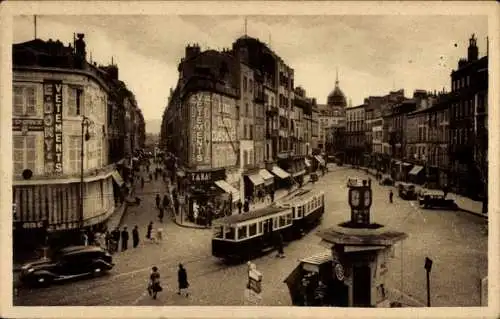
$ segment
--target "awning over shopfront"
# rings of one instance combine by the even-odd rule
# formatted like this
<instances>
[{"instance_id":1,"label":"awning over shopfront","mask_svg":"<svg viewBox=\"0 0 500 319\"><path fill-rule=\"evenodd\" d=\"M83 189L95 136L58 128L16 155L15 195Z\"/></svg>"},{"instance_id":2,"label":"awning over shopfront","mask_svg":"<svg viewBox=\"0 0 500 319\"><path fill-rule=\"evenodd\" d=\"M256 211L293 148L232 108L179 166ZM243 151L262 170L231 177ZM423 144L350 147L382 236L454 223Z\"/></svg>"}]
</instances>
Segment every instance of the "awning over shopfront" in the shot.
<instances>
[{"instance_id":1,"label":"awning over shopfront","mask_svg":"<svg viewBox=\"0 0 500 319\"><path fill-rule=\"evenodd\" d=\"M395 165L400 165L401 163L401 161L397 160L395 161L394 162Z\"/></svg>"},{"instance_id":2,"label":"awning over shopfront","mask_svg":"<svg viewBox=\"0 0 500 319\"><path fill-rule=\"evenodd\" d=\"M113 170L111 174L112 174L112 177L116 184L120 187L124 184L124 181L122 177L118 171L117 170Z\"/></svg>"},{"instance_id":3,"label":"awning over shopfront","mask_svg":"<svg viewBox=\"0 0 500 319\"><path fill-rule=\"evenodd\" d=\"M272 173L276 175L277 176L282 179L286 179L286 178L290 177L290 174L285 171L276 165L272 167Z\"/></svg>"},{"instance_id":4,"label":"awning over shopfront","mask_svg":"<svg viewBox=\"0 0 500 319\"><path fill-rule=\"evenodd\" d=\"M412 164L405 162L403 162L403 166L411 166Z\"/></svg>"},{"instance_id":5,"label":"awning over shopfront","mask_svg":"<svg viewBox=\"0 0 500 319\"><path fill-rule=\"evenodd\" d=\"M306 166L309 167L311 166L311 162L306 158L304 160Z\"/></svg>"},{"instance_id":6,"label":"awning over shopfront","mask_svg":"<svg viewBox=\"0 0 500 319\"><path fill-rule=\"evenodd\" d=\"M412 170L408 173L411 175L417 175L422 171L423 167L418 165L417 165L412 168Z\"/></svg>"},{"instance_id":7,"label":"awning over shopfront","mask_svg":"<svg viewBox=\"0 0 500 319\"><path fill-rule=\"evenodd\" d=\"M254 174L252 175L248 175L248 177L255 186L257 186L265 183L264 179L258 174Z\"/></svg>"},{"instance_id":8,"label":"awning over shopfront","mask_svg":"<svg viewBox=\"0 0 500 319\"><path fill-rule=\"evenodd\" d=\"M185 172L181 170L180 170L176 172L177 176L182 177L186 176L185 175Z\"/></svg>"},{"instance_id":9,"label":"awning over shopfront","mask_svg":"<svg viewBox=\"0 0 500 319\"><path fill-rule=\"evenodd\" d=\"M224 180L219 180L214 182L215 184L227 193L232 195L232 202L235 202L239 200L240 199L240 195L238 190Z\"/></svg>"},{"instance_id":10,"label":"awning over shopfront","mask_svg":"<svg viewBox=\"0 0 500 319\"><path fill-rule=\"evenodd\" d=\"M297 177L305 174L306 172L305 170L301 170L292 174L293 177Z\"/></svg>"},{"instance_id":11,"label":"awning over shopfront","mask_svg":"<svg viewBox=\"0 0 500 319\"><path fill-rule=\"evenodd\" d=\"M315 158L320 164L324 166L325 165L326 165L325 161L324 160L320 155L316 155Z\"/></svg>"},{"instance_id":12,"label":"awning over shopfront","mask_svg":"<svg viewBox=\"0 0 500 319\"><path fill-rule=\"evenodd\" d=\"M274 180L274 176L268 171L265 169L261 169L259 172L259 174L264 180L265 185L267 186L273 184Z\"/></svg>"}]
</instances>

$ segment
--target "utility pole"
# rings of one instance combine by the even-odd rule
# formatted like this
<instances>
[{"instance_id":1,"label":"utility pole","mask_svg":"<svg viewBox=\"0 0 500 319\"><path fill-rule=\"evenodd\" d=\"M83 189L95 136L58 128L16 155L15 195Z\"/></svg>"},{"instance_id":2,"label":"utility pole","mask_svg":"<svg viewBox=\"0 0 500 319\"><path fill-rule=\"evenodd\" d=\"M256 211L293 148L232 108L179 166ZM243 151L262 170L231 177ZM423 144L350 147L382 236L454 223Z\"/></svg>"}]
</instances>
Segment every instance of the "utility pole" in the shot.
<instances>
[{"instance_id":1,"label":"utility pole","mask_svg":"<svg viewBox=\"0 0 500 319\"><path fill-rule=\"evenodd\" d=\"M38 16L34 15L34 37L36 40L37 36L37 17Z\"/></svg>"},{"instance_id":2,"label":"utility pole","mask_svg":"<svg viewBox=\"0 0 500 319\"><path fill-rule=\"evenodd\" d=\"M432 260L427 257L425 259L425 263L424 267L426 270L427 291L427 307L431 307L430 296L430 274L432 267Z\"/></svg>"},{"instance_id":3,"label":"utility pole","mask_svg":"<svg viewBox=\"0 0 500 319\"><path fill-rule=\"evenodd\" d=\"M244 34L246 38L247 36L247 17L245 17L244 26Z\"/></svg>"}]
</instances>

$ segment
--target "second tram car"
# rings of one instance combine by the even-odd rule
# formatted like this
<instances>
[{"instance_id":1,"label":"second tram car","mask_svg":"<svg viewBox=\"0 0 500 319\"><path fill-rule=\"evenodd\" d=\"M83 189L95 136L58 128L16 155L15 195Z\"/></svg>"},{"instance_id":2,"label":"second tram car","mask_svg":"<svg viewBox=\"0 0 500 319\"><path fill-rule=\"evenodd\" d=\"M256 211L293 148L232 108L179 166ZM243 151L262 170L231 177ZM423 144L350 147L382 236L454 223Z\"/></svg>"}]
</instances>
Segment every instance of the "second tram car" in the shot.
<instances>
[{"instance_id":1,"label":"second tram car","mask_svg":"<svg viewBox=\"0 0 500 319\"><path fill-rule=\"evenodd\" d=\"M293 215L293 221L292 230L294 238L298 238L304 235L309 230L316 226L320 222L324 212L324 191L319 191L303 190L293 195L292 197L288 198L286 202L281 202L277 204L278 207L291 208Z\"/></svg>"}]
</instances>

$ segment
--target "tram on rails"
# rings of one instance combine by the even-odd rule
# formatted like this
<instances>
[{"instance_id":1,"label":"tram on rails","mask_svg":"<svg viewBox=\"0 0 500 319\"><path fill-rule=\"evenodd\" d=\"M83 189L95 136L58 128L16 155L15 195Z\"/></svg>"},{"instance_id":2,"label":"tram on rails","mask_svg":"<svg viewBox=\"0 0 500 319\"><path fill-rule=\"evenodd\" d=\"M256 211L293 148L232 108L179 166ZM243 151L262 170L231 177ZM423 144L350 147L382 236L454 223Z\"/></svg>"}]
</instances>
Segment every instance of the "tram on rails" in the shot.
<instances>
[{"instance_id":1,"label":"tram on rails","mask_svg":"<svg viewBox=\"0 0 500 319\"><path fill-rule=\"evenodd\" d=\"M291 208L293 215L292 236L296 239L301 237L308 231L315 227L320 222L324 212L324 192L322 191L301 190L288 198L284 201L281 201L276 204L278 207Z\"/></svg>"},{"instance_id":2,"label":"tram on rails","mask_svg":"<svg viewBox=\"0 0 500 319\"><path fill-rule=\"evenodd\" d=\"M241 214L224 217L213 221L212 256L224 259L251 259L266 251L274 248L279 234L283 236L283 241L290 241L296 239L312 226L317 224L324 212L324 192L313 192L308 190L299 192L287 198L287 203L281 202L269 207L264 208Z\"/></svg>"}]
</instances>

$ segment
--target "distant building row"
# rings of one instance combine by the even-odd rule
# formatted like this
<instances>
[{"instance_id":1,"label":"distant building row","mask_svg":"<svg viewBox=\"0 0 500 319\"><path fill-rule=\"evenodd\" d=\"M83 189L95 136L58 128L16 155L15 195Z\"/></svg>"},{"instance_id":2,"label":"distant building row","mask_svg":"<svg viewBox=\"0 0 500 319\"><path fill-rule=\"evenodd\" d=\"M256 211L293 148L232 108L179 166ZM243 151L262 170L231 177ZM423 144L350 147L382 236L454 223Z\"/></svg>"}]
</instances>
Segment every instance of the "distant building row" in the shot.
<instances>
[{"instance_id":1,"label":"distant building row","mask_svg":"<svg viewBox=\"0 0 500 319\"><path fill-rule=\"evenodd\" d=\"M163 116L160 141L161 147L179 158L179 174L185 177L186 183L180 186L193 198L202 194L210 194L213 183L224 184L233 201L249 196L256 196L260 189L277 187L290 176L299 183L306 172L306 166L317 164L307 159L314 159L313 154L317 154L324 143L321 139L319 121L322 113L315 99L307 97L305 90L294 86L294 70L266 45L257 39L245 36L235 40L231 49L221 51L209 50L203 51L196 45L186 47L185 56L178 66L179 76L177 86L173 89Z\"/></svg>"},{"instance_id":2,"label":"distant building row","mask_svg":"<svg viewBox=\"0 0 500 319\"><path fill-rule=\"evenodd\" d=\"M38 39L13 45L13 102L12 106L13 154L13 185L14 221L18 229L40 229L44 224L50 231L65 230L98 224L107 219L115 208L115 198L118 188L112 182L113 177L121 187L123 182L114 164L122 163L144 144L145 128L143 116L132 93L118 77L118 67L114 65L103 67L87 62L83 34L79 34L73 46L50 40L48 42ZM83 215L79 209L80 189L83 185ZM82 145L84 149L82 165Z\"/></svg>"},{"instance_id":3,"label":"distant building row","mask_svg":"<svg viewBox=\"0 0 500 319\"><path fill-rule=\"evenodd\" d=\"M487 154L488 146L487 139L488 129L487 125L488 83L488 56L479 58L476 40L473 36L469 41L468 58L458 61L458 68L451 73L451 92L432 93L419 90L415 91L412 98L405 98L402 90L380 97L370 97L365 99L364 104L346 109L346 126L344 134L331 134L331 139L343 140L336 149L345 155L344 162L376 168L403 180L410 179L416 182L439 188L448 187L455 192L473 197L485 196L487 185Z\"/></svg>"}]
</instances>

